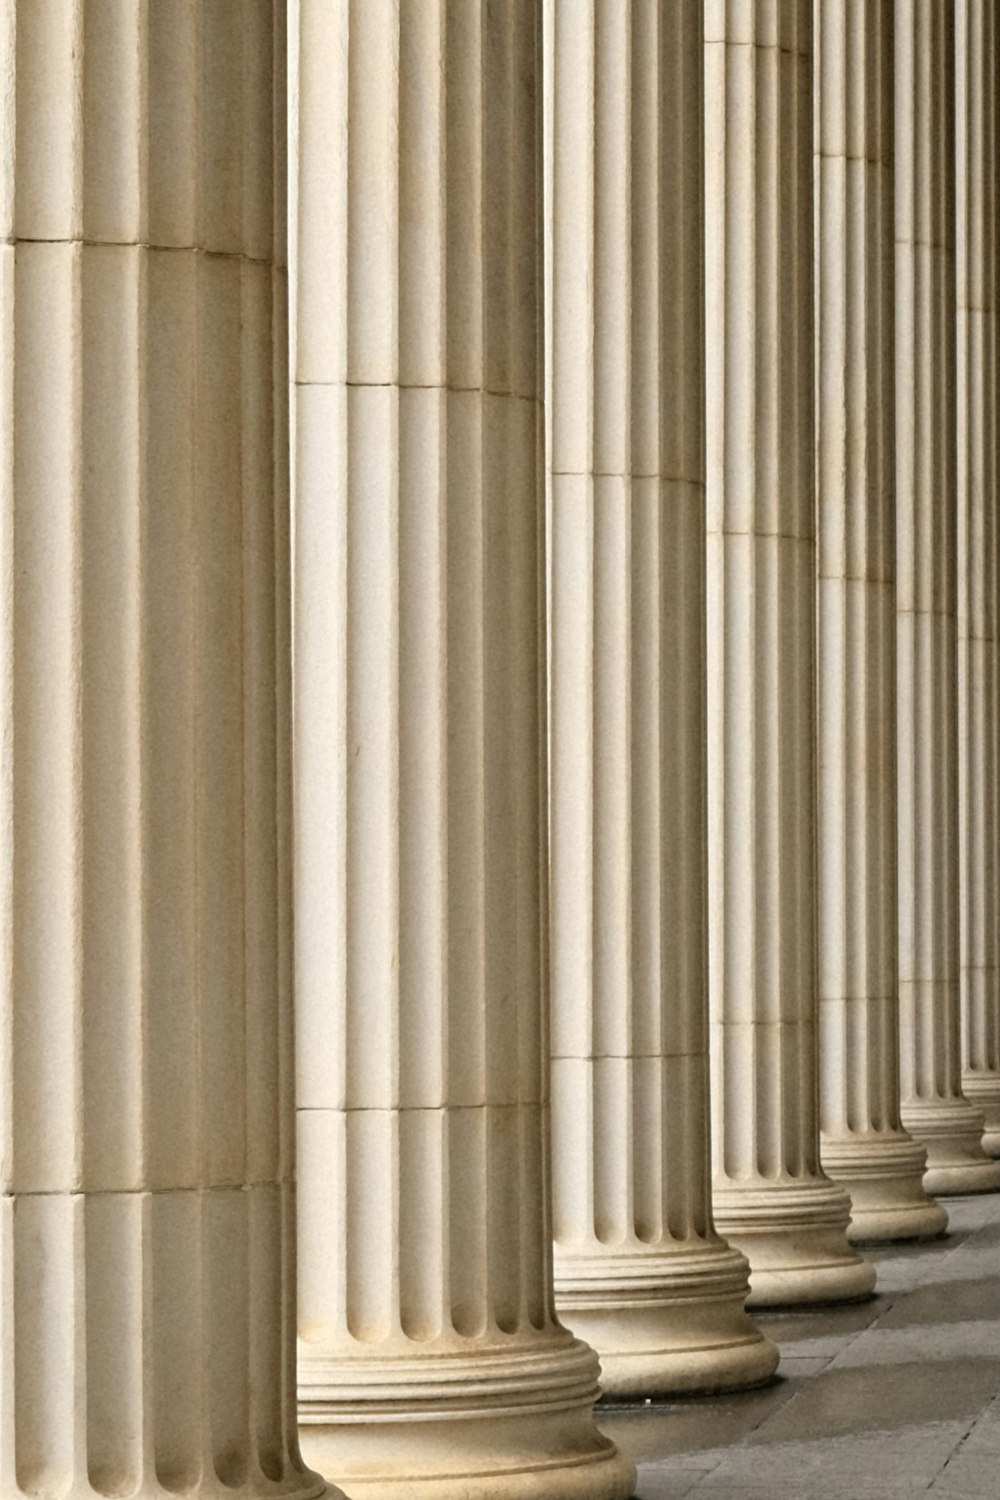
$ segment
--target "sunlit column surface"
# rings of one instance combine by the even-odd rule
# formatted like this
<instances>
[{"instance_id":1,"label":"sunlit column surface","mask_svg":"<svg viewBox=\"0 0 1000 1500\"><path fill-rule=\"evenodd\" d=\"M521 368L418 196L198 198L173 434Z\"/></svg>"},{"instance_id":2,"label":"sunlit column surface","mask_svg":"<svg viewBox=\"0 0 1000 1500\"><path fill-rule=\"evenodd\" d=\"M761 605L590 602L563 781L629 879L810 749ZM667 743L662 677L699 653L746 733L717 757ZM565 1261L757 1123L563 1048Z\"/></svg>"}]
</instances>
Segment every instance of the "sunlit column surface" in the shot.
<instances>
[{"instance_id":1,"label":"sunlit column surface","mask_svg":"<svg viewBox=\"0 0 1000 1500\"><path fill-rule=\"evenodd\" d=\"M533 0L474 3L301 0L298 214L296 608L297 965L300 1176L300 1414L305 1452L354 1496L625 1500L635 1471L594 1426L598 1359L556 1322L553 1299L547 1141L546 892L542 555L539 9Z\"/></svg>"},{"instance_id":2,"label":"sunlit column surface","mask_svg":"<svg viewBox=\"0 0 1000 1500\"><path fill-rule=\"evenodd\" d=\"M815 565L812 117L812 0L741 6L713 4L706 6L708 759L711 1039L717 1224L751 1261L753 1302L793 1302L853 1298L871 1290L875 1272L847 1244L848 1195L820 1171L817 1084L815 685Z\"/></svg>"},{"instance_id":3,"label":"sunlit column surface","mask_svg":"<svg viewBox=\"0 0 1000 1500\"><path fill-rule=\"evenodd\" d=\"M815 110L818 595L818 846L821 1141L822 1166L852 1194L852 1238L891 1239L930 1236L945 1229L948 1217L921 1187L927 1153L900 1126L899 1103L896 755L893 140L893 0L866 0L852 5L815 0Z\"/></svg>"},{"instance_id":4,"label":"sunlit column surface","mask_svg":"<svg viewBox=\"0 0 1000 1500\"><path fill-rule=\"evenodd\" d=\"M902 1120L929 1151L925 1186L932 1192L974 1191L1000 1186L1000 1170L982 1150L983 1115L962 1096L959 973L959 796L956 561L957 539L954 6L951 0L895 0L896 455L897 524L897 647L899 795L900 1043Z\"/></svg>"},{"instance_id":5,"label":"sunlit column surface","mask_svg":"<svg viewBox=\"0 0 1000 1500\"><path fill-rule=\"evenodd\" d=\"M290 966L285 371L283 9L265 2L97 5L79 0L5 0L0 15L5 106L0 123L0 399L2 446L0 633L2 955L0 1349L0 1471L7 1496L317 1496L323 1485L298 1458L295 1415L293 1142Z\"/></svg>"}]
</instances>

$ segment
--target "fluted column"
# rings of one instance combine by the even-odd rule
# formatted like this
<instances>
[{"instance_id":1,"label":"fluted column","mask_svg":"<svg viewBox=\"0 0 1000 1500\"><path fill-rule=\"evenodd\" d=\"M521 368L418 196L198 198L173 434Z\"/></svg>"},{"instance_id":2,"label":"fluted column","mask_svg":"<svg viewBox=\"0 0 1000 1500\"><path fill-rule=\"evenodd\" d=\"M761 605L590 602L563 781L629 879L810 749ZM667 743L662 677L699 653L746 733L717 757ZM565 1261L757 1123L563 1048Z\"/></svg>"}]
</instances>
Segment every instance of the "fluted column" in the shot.
<instances>
[{"instance_id":1,"label":"fluted column","mask_svg":"<svg viewBox=\"0 0 1000 1500\"><path fill-rule=\"evenodd\" d=\"M866 1294L875 1273L847 1244L848 1197L820 1172L817 1071L815 691L815 494L813 464L812 0L706 8L707 530L710 990L716 1218L720 1231L749 1257L753 1303L833 1300Z\"/></svg>"},{"instance_id":2,"label":"fluted column","mask_svg":"<svg viewBox=\"0 0 1000 1500\"><path fill-rule=\"evenodd\" d=\"M368 0L343 8L301 0L300 65L296 711L300 1201L300 1416L306 1453L358 1497L628 1497L635 1471L593 1424L599 1365L593 1352L558 1324L553 1299L547 1146L546 907L540 347L540 8L531 0L494 5Z\"/></svg>"},{"instance_id":3,"label":"fluted column","mask_svg":"<svg viewBox=\"0 0 1000 1500\"><path fill-rule=\"evenodd\" d=\"M704 521L702 77L702 0L595 0L567 7L548 1L550 150L546 208L552 246L549 361L551 594L552 1144L557 1303L569 1324L599 1350L604 1388L611 1395L660 1394L757 1382L774 1371L778 1353L746 1317L747 1263L716 1236L712 1219L708 1138L704 738Z\"/></svg>"},{"instance_id":4,"label":"fluted column","mask_svg":"<svg viewBox=\"0 0 1000 1500\"><path fill-rule=\"evenodd\" d=\"M281 433L286 299L283 257L283 10L266 4L94 5L78 0L6 0L0 9L0 60L7 93L0 127L2 507L0 624L2 978L2 1249L0 1253L0 1471L7 1496L319 1495L323 1484L302 1466L296 1439L288 862L286 447Z\"/></svg>"},{"instance_id":5,"label":"fluted column","mask_svg":"<svg viewBox=\"0 0 1000 1500\"><path fill-rule=\"evenodd\" d=\"M904 1125L928 1148L927 1188L933 1192L975 1191L1000 1185L1000 1168L987 1160L981 1146L983 1116L962 1095L959 980L959 870L956 567L957 506L956 421L954 7L950 0L895 0L897 638L899 831L901 1113Z\"/></svg>"},{"instance_id":6,"label":"fluted column","mask_svg":"<svg viewBox=\"0 0 1000 1500\"><path fill-rule=\"evenodd\" d=\"M1000 748L1000 682L998 678L998 543L997 491L998 387L997 380L998 194L997 24L991 0L960 0L956 8L957 393L959 777L962 1091L985 1114L984 1149L1000 1156Z\"/></svg>"},{"instance_id":7,"label":"fluted column","mask_svg":"<svg viewBox=\"0 0 1000 1500\"><path fill-rule=\"evenodd\" d=\"M922 1189L926 1151L901 1128L899 1112L898 928L896 874L895 524L893 150L893 0L867 0L852 6L815 0L815 131L817 366L819 917L821 1156L824 1169L851 1192L853 1239L892 1239L934 1236L947 1226L947 1215Z\"/></svg>"}]
</instances>

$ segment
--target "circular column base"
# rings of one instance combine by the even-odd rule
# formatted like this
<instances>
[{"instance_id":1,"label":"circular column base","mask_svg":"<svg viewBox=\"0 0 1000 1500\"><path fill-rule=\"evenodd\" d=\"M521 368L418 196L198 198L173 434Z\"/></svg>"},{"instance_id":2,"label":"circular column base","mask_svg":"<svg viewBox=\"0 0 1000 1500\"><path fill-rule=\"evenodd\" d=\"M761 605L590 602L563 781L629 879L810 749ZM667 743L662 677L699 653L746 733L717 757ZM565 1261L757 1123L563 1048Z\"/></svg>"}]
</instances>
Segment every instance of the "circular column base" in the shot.
<instances>
[{"instance_id":1,"label":"circular column base","mask_svg":"<svg viewBox=\"0 0 1000 1500\"><path fill-rule=\"evenodd\" d=\"M495 1345L471 1355L453 1349L375 1359L365 1352L344 1361L306 1356L300 1370L299 1413L303 1458L351 1496L372 1500L630 1500L636 1479L635 1467L596 1426L592 1407L598 1395L598 1360L593 1351L557 1326L531 1341L511 1335L510 1346Z\"/></svg>"},{"instance_id":2,"label":"circular column base","mask_svg":"<svg viewBox=\"0 0 1000 1500\"><path fill-rule=\"evenodd\" d=\"M788 1178L773 1182L757 1179L738 1187L728 1178L719 1183L714 1194L715 1217L720 1233L747 1257L751 1269L749 1307L800 1305L864 1300L875 1287L876 1271L848 1242L849 1201L844 1189L818 1176L797 1181Z\"/></svg>"},{"instance_id":3,"label":"circular column base","mask_svg":"<svg viewBox=\"0 0 1000 1500\"><path fill-rule=\"evenodd\" d=\"M644 1247L608 1254L569 1254L556 1250L556 1297L560 1314L570 1328L599 1352L604 1397L614 1400L714 1393L762 1383L775 1374L780 1351L749 1319L744 1309L748 1291L748 1268L745 1258L718 1239L678 1243L676 1249Z\"/></svg>"},{"instance_id":4,"label":"circular column base","mask_svg":"<svg viewBox=\"0 0 1000 1500\"><path fill-rule=\"evenodd\" d=\"M1000 1164L987 1155L983 1148L983 1114L966 1099L960 1096L947 1099L906 1101L901 1110L904 1125L927 1149L927 1168L924 1178L926 1192L936 1195L957 1196L1000 1190Z\"/></svg>"},{"instance_id":5,"label":"circular column base","mask_svg":"<svg viewBox=\"0 0 1000 1500\"><path fill-rule=\"evenodd\" d=\"M981 1143L984 1152L991 1157L1000 1157L1000 1073L975 1070L965 1070L962 1076L962 1090L970 1103L984 1115L984 1130Z\"/></svg>"},{"instance_id":6,"label":"circular column base","mask_svg":"<svg viewBox=\"0 0 1000 1500\"><path fill-rule=\"evenodd\" d=\"M873 1243L891 1241L933 1239L946 1232L949 1218L944 1208L927 1195L924 1185L926 1150L903 1131L873 1132L845 1137L821 1137L821 1164L830 1177L850 1194L851 1220L846 1234L852 1243Z\"/></svg>"}]
</instances>

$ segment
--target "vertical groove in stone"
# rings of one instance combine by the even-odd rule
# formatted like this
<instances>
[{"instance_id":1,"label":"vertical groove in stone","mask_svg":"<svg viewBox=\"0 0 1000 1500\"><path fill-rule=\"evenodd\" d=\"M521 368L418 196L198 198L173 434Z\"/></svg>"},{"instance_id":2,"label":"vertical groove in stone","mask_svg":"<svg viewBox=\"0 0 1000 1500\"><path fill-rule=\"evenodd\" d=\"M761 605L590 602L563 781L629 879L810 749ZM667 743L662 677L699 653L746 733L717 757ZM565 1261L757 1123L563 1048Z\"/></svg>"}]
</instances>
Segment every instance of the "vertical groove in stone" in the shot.
<instances>
[{"instance_id":1,"label":"vertical groove in stone","mask_svg":"<svg viewBox=\"0 0 1000 1500\"><path fill-rule=\"evenodd\" d=\"M702 5L592 2L579 7L548 7L550 86L548 221L551 235L550 330L551 742L553 1183L557 1297L566 1319L599 1348L606 1390L616 1394L698 1388L762 1378L774 1365L773 1349L745 1319L746 1265L715 1236L711 1215L707 1128L707 1034L704 755L704 481L702 385Z\"/></svg>"},{"instance_id":2,"label":"vertical groove in stone","mask_svg":"<svg viewBox=\"0 0 1000 1500\"><path fill-rule=\"evenodd\" d=\"M987 1162L981 1147L983 1117L962 1096L960 1051L958 740L956 574L957 494L955 403L956 348L954 6L942 0L915 7L897 0L895 13L897 641L899 807L900 1041L902 1121L929 1152L925 1185L934 1192L1000 1184L1000 1171Z\"/></svg>"},{"instance_id":3,"label":"vertical groove in stone","mask_svg":"<svg viewBox=\"0 0 1000 1500\"><path fill-rule=\"evenodd\" d=\"M284 725L275 702L277 610L288 605L274 543L276 479L286 455L273 439L282 314L272 303L273 152L282 146L271 103L284 65L283 41L267 0L165 6L10 0L0 16L0 52L11 87L0 126L3 238L0 248L0 395L4 434L0 664L2 874L2 1178L0 1469L11 1491L36 1496L189 1493L235 1484L256 1495L318 1493L298 1454L288 1363L293 1336L281 1276L293 1220L292 1158L279 1152L292 1082L274 1064L291 992L277 986L277 845L276 762ZM232 196L229 242L214 237L208 205L219 201L221 173Z\"/></svg>"},{"instance_id":4,"label":"vertical groove in stone","mask_svg":"<svg viewBox=\"0 0 1000 1500\"><path fill-rule=\"evenodd\" d=\"M899 1107L895 632L893 117L893 0L869 0L857 7L816 2L815 123L817 322L818 706L818 852L821 1141L823 1166L852 1195L852 1233L859 1238L893 1238L939 1232L947 1220L920 1187L926 1153L900 1128Z\"/></svg>"},{"instance_id":5,"label":"vertical groove in stone","mask_svg":"<svg viewBox=\"0 0 1000 1500\"><path fill-rule=\"evenodd\" d=\"M706 22L708 785L710 929L710 1000L717 1222L751 1262L752 1301L854 1297L870 1287L874 1274L847 1246L848 1200L820 1172L817 1087L815 801L815 538L813 452L812 3L710 6Z\"/></svg>"},{"instance_id":6,"label":"vertical groove in stone","mask_svg":"<svg viewBox=\"0 0 1000 1500\"><path fill-rule=\"evenodd\" d=\"M442 0L300 0L296 423L296 884L300 1181L300 1394L303 1443L319 1466L342 1477L462 1474L572 1456L601 1466L610 1494L627 1493L628 1467L591 1425L597 1361L554 1320L547 1185L541 594L537 59L539 11L534 1L451 5ZM422 1406L474 1378L482 1421L428 1425L409 1420ZM537 1436L522 1439L505 1393L527 1368L538 1370ZM566 1401L557 1432L542 1406Z\"/></svg>"},{"instance_id":7,"label":"vertical groove in stone","mask_svg":"<svg viewBox=\"0 0 1000 1500\"><path fill-rule=\"evenodd\" d=\"M998 681L997 368L997 197L995 179L998 168L997 31L994 7L981 0L964 0L956 7L956 104L958 601L959 785L961 940L962 1086L968 1098L985 1112L984 1149L1000 1156L1000 807L997 758L1000 753L1000 685Z\"/></svg>"}]
</instances>

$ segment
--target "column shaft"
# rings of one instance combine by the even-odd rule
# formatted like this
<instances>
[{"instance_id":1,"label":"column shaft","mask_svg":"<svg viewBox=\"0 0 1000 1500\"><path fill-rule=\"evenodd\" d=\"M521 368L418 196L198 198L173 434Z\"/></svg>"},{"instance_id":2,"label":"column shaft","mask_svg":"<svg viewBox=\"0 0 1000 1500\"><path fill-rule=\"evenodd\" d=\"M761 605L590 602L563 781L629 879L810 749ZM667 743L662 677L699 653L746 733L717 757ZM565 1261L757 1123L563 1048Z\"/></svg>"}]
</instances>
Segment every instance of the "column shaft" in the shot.
<instances>
[{"instance_id":1,"label":"column shaft","mask_svg":"<svg viewBox=\"0 0 1000 1500\"><path fill-rule=\"evenodd\" d=\"M546 210L552 248L550 307L551 760L553 1189L557 1303L572 1327L598 1348L605 1390L616 1396L707 1389L761 1380L774 1371L778 1354L743 1312L748 1287L746 1260L719 1240L712 1223L708 1138L704 737L704 590L702 0L603 1L548 7L550 143Z\"/></svg>"},{"instance_id":2,"label":"column shaft","mask_svg":"<svg viewBox=\"0 0 1000 1500\"><path fill-rule=\"evenodd\" d=\"M959 788L961 935L962 1089L986 1117L985 1150L1000 1156L1000 711L998 639L997 397L998 192L997 30L994 6L987 0L961 0L956 9L957 380Z\"/></svg>"},{"instance_id":3,"label":"column shaft","mask_svg":"<svg viewBox=\"0 0 1000 1500\"><path fill-rule=\"evenodd\" d=\"M896 879L896 695L893 155L893 0L867 0L853 7L816 0L815 127L817 366L819 953L822 1165L852 1196L851 1238L888 1240L940 1234L948 1216L922 1190L926 1153L901 1127L899 1113L898 925Z\"/></svg>"},{"instance_id":4,"label":"column shaft","mask_svg":"<svg viewBox=\"0 0 1000 1500\"><path fill-rule=\"evenodd\" d=\"M708 762L711 1038L717 1223L751 1261L751 1302L795 1302L858 1297L872 1288L875 1272L847 1245L848 1197L820 1171L817 1088L815 694L815 492L813 467L812 0L708 8L706 31Z\"/></svg>"},{"instance_id":5,"label":"column shaft","mask_svg":"<svg viewBox=\"0 0 1000 1500\"><path fill-rule=\"evenodd\" d=\"M598 1359L555 1320L547 1152L546 909L540 344L539 9L534 0L454 5L442 0L360 0L346 7L301 0L298 220L296 675L298 1080L302 1252L300 1266L300 1416L306 1453L360 1497L628 1497L635 1470L594 1427Z\"/></svg>"},{"instance_id":6,"label":"column shaft","mask_svg":"<svg viewBox=\"0 0 1000 1500\"><path fill-rule=\"evenodd\" d=\"M986 1158L981 1145L983 1117L962 1095L959 978L959 870L956 555L957 517L956 422L954 7L950 0L930 0L918 6L895 0L897 644L899 808L901 1119L929 1151L925 1187L936 1193L1000 1187L1000 1169Z\"/></svg>"},{"instance_id":7,"label":"column shaft","mask_svg":"<svg viewBox=\"0 0 1000 1500\"><path fill-rule=\"evenodd\" d=\"M78 0L8 0L0 13L0 56L7 95L0 131L3 488L0 607L2 994L0 1469L8 1496L319 1495L322 1483L301 1466L295 1426L288 755L286 448L282 435L286 295L282 256L284 35L280 8L264 3L98 6Z\"/></svg>"}]
</instances>

